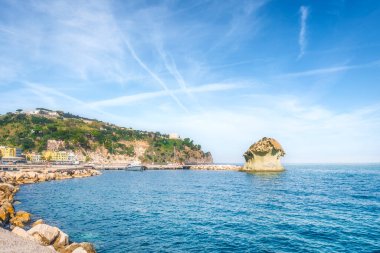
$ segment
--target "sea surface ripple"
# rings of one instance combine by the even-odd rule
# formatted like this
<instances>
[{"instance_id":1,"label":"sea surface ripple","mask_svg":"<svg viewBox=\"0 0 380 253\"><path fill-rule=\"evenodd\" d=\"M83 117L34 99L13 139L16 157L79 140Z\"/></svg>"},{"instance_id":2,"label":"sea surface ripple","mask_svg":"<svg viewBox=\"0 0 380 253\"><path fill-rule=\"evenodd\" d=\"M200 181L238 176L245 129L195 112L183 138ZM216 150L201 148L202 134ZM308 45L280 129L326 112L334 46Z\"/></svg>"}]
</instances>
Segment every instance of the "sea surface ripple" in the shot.
<instances>
[{"instance_id":1,"label":"sea surface ripple","mask_svg":"<svg viewBox=\"0 0 380 253\"><path fill-rule=\"evenodd\" d=\"M93 242L99 252L353 252L380 252L380 165L286 165L286 172L275 174L252 174L228 171L146 171L142 172L122 171L106 171L100 176L90 178L48 182L22 186L16 198L22 202L15 207L31 212L35 219L42 218L49 224L57 226L70 235L70 239L77 242L86 241Z\"/></svg>"}]
</instances>

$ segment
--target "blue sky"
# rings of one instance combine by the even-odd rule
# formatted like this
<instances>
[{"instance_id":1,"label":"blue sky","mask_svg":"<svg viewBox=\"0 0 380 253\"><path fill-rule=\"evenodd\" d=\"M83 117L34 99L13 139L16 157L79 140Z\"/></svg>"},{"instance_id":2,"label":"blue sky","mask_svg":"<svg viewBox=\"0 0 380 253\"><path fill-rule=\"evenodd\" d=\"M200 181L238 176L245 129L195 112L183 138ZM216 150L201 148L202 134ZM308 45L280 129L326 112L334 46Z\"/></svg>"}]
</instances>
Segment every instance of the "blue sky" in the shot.
<instances>
[{"instance_id":1,"label":"blue sky","mask_svg":"<svg viewBox=\"0 0 380 253\"><path fill-rule=\"evenodd\" d=\"M268 1L84 1L21 1L1 0L0 8L0 114L21 108L25 110L41 107L62 110L134 128L180 134L193 139L213 154L215 162L243 162L242 153L255 141L264 136L274 137L281 142L287 153L284 162L380 162L380 1Z\"/></svg>"}]
</instances>

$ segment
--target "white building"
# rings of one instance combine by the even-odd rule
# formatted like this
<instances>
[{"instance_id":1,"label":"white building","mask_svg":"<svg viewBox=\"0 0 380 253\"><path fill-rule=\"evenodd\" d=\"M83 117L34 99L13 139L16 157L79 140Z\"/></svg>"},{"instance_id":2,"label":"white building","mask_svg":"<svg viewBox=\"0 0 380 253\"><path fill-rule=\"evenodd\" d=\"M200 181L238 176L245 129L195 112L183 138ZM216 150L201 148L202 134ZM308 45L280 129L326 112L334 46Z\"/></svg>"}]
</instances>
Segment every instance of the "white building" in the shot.
<instances>
[{"instance_id":1,"label":"white building","mask_svg":"<svg viewBox=\"0 0 380 253\"><path fill-rule=\"evenodd\" d=\"M42 156L39 154L35 154L31 155L31 159L30 157L32 163L38 163L42 162Z\"/></svg>"},{"instance_id":2,"label":"white building","mask_svg":"<svg viewBox=\"0 0 380 253\"><path fill-rule=\"evenodd\" d=\"M170 133L169 135L169 139L180 139L180 136L176 133Z\"/></svg>"}]
</instances>

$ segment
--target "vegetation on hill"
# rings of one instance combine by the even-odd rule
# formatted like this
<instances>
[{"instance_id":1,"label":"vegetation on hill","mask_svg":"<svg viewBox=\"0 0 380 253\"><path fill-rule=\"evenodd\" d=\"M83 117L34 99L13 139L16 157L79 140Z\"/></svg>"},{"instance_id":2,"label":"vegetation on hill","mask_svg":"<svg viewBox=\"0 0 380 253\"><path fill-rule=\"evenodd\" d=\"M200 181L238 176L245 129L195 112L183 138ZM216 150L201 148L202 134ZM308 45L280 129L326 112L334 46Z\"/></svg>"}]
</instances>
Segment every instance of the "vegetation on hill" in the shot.
<instances>
[{"instance_id":1,"label":"vegetation on hill","mask_svg":"<svg viewBox=\"0 0 380 253\"><path fill-rule=\"evenodd\" d=\"M41 108L43 113L35 114L30 114L22 113L20 110L16 113L8 113L5 115L0 115L0 145L4 145L22 148L25 152L41 152L46 149L48 140L59 140L64 141L65 145L62 149L74 150L95 151L102 147L106 149L109 155L123 155L131 157L136 155L134 146L129 144L135 141L143 141L149 144L143 156L138 157L141 161L152 163L181 162L189 162L195 157L208 160L212 159L210 153L205 153L201 150L201 146L193 144L193 141L187 138L183 139L169 139L168 135L162 134L158 132L150 132L115 126L115 125L70 114L59 111L57 111L55 117L45 113L53 111Z\"/></svg>"}]
</instances>

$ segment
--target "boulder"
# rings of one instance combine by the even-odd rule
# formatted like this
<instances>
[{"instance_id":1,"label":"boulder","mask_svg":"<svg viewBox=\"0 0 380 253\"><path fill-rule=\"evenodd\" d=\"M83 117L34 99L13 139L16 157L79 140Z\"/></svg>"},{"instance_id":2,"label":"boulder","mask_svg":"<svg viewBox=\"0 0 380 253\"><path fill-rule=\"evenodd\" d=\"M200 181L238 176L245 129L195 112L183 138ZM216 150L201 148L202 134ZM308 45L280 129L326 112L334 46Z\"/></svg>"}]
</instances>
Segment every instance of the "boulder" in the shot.
<instances>
[{"instance_id":1,"label":"boulder","mask_svg":"<svg viewBox=\"0 0 380 253\"><path fill-rule=\"evenodd\" d=\"M3 202L7 201L8 202L12 202L14 197L14 195L17 190L13 185L6 183L0 183L0 204Z\"/></svg>"},{"instance_id":2,"label":"boulder","mask_svg":"<svg viewBox=\"0 0 380 253\"><path fill-rule=\"evenodd\" d=\"M26 176L25 172L23 172L19 171L19 172L14 173L14 177L15 179L13 180L19 184L22 184L24 180L26 177Z\"/></svg>"},{"instance_id":3,"label":"boulder","mask_svg":"<svg viewBox=\"0 0 380 253\"><path fill-rule=\"evenodd\" d=\"M72 253L88 253L84 248L80 247L79 247L75 249Z\"/></svg>"},{"instance_id":4,"label":"boulder","mask_svg":"<svg viewBox=\"0 0 380 253\"><path fill-rule=\"evenodd\" d=\"M33 221L32 227L33 227L40 224L44 224L44 223L43 219L40 219L36 220L34 223Z\"/></svg>"},{"instance_id":5,"label":"boulder","mask_svg":"<svg viewBox=\"0 0 380 253\"><path fill-rule=\"evenodd\" d=\"M49 180L55 180L56 178L56 174L51 172L47 173L47 180L51 181Z\"/></svg>"},{"instance_id":6,"label":"boulder","mask_svg":"<svg viewBox=\"0 0 380 253\"><path fill-rule=\"evenodd\" d=\"M35 241L35 238L27 233L27 231L22 228L16 226L12 229L12 233L13 233L21 237L31 240Z\"/></svg>"},{"instance_id":7,"label":"boulder","mask_svg":"<svg viewBox=\"0 0 380 253\"><path fill-rule=\"evenodd\" d=\"M30 213L23 211L17 211L13 218L11 218L10 223L15 226L22 227L20 228L24 227L25 224L29 222L31 217Z\"/></svg>"},{"instance_id":8,"label":"boulder","mask_svg":"<svg viewBox=\"0 0 380 253\"><path fill-rule=\"evenodd\" d=\"M42 245L49 246L47 245L52 245L57 238L58 238L60 231L58 228L54 227L44 224L40 224L33 227L29 230L28 229L27 233L32 236Z\"/></svg>"},{"instance_id":9,"label":"boulder","mask_svg":"<svg viewBox=\"0 0 380 253\"><path fill-rule=\"evenodd\" d=\"M83 242L81 243L73 243L63 249L58 252L62 253L96 253L96 251L92 244L91 243Z\"/></svg>"},{"instance_id":10,"label":"boulder","mask_svg":"<svg viewBox=\"0 0 380 253\"><path fill-rule=\"evenodd\" d=\"M60 249L68 245L69 243L69 236L67 234L60 230L60 232L58 236L55 241L54 240L53 247L56 249Z\"/></svg>"},{"instance_id":11,"label":"boulder","mask_svg":"<svg viewBox=\"0 0 380 253\"><path fill-rule=\"evenodd\" d=\"M48 177L47 173L38 173L37 177L39 182L43 182L49 180L47 179Z\"/></svg>"},{"instance_id":12,"label":"boulder","mask_svg":"<svg viewBox=\"0 0 380 253\"><path fill-rule=\"evenodd\" d=\"M244 153L244 157L246 162L243 168L244 171L255 171L270 172L283 171L284 167L281 165L280 158L285 155L285 153L282 147L279 142L272 138L263 137L262 139L250 146L248 150Z\"/></svg>"},{"instance_id":13,"label":"boulder","mask_svg":"<svg viewBox=\"0 0 380 253\"><path fill-rule=\"evenodd\" d=\"M0 207L0 227L4 227L14 215L14 208L12 204L8 201L4 201Z\"/></svg>"},{"instance_id":14,"label":"boulder","mask_svg":"<svg viewBox=\"0 0 380 253\"><path fill-rule=\"evenodd\" d=\"M44 224L38 224L34 226L27 232L27 233L35 238L36 241L40 244L46 246L52 245L56 250L61 249L65 247L69 244L69 236L65 233L56 227L51 226Z\"/></svg>"}]
</instances>

